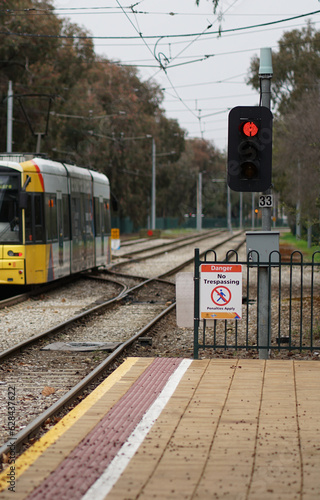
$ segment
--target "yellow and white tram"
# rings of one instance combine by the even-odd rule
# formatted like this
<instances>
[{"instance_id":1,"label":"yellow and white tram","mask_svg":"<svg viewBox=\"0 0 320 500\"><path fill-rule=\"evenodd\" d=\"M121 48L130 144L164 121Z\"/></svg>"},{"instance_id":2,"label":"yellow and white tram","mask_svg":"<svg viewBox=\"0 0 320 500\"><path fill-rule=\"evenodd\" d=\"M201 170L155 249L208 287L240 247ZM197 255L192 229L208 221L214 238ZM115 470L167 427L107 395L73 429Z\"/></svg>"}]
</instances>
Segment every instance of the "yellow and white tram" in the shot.
<instances>
[{"instance_id":1,"label":"yellow and white tram","mask_svg":"<svg viewBox=\"0 0 320 500\"><path fill-rule=\"evenodd\" d=\"M90 170L38 157L27 160L19 156L18 161L9 161L0 157L0 285L9 284L28 285L44 283L75 273L110 263L111 255L110 187L108 178L103 174Z\"/></svg>"}]
</instances>

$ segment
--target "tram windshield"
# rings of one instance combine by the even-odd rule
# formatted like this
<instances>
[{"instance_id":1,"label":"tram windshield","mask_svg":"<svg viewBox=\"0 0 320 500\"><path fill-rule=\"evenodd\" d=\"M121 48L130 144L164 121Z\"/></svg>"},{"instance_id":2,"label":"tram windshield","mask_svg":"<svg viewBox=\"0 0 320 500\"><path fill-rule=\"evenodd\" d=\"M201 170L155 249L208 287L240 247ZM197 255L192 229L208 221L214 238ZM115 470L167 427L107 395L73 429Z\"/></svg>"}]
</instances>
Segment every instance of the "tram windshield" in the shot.
<instances>
[{"instance_id":1,"label":"tram windshield","mask_svg":"<svg viewBox=\"0 0 320 500\"><path fill-rule=\"evenodd\" d=\"M18 204L19 180L19 176L0 173L0 243L7 242L20 242L20 221L20 212Z\"/></svg>"}]
</instances>

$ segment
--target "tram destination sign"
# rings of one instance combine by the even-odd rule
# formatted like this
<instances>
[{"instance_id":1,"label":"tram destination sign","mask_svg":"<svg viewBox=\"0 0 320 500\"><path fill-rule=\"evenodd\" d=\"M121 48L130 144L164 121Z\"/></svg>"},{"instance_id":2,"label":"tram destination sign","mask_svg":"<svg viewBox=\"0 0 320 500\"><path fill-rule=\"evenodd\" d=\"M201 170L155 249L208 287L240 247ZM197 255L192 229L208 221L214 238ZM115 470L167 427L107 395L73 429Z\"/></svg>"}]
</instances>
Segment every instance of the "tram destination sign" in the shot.
<instances>
[{"instance_id":1,"label":"tram destination sign","mask_svg":"<svg viewBox=\"0 0 320 500\"><path fill-rule=\"evenodd\" d=\"M209 320L216 319L241 319L242 315L242 265L236 264L222 263L224 264L202 264L200 267L200 318Z\"/></svg>"}]
</instances>

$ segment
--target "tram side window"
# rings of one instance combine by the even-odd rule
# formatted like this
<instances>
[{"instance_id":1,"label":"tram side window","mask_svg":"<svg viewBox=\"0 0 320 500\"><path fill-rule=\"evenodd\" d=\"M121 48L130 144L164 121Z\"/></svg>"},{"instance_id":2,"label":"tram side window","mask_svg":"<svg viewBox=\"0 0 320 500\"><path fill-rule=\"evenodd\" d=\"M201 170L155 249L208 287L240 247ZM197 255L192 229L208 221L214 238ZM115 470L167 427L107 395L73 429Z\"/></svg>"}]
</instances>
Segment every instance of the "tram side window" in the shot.
<instances>
[{"instance_id":1,"label":"tram side window","mask_svg":"<svg viewBox=\"0 0 320 500\"><path fill-rule=\"evenodd\" d=\"M86 224L86 202L85 195L86 194L82 193L80 195L80 207L81 213L80 217L81 223L81 239L86 240L87 231Z\"/></svg>"},{"instance_id":2,"label":"tram side window","mask_svg":"<svg viewBox=\"0 0 320 500\"><path fill-rule=\"evenodd\" d=\"M27 208L25 212L25 237L26 243L44 243L44 235L43 212L43 195L34 193L28 193L27 204Z\"/></svg>"},{"instance_id":3,"label":"tram side window","mask_svg":"<svg viewBox=\"0 0 320 500\"><path fill-rule=\"evenodd\" d=\"M26 243L31 242L33 242L33 235L32 226L33 226L32 222L33 216L32 218L33 212L33 202L32 204L33 199L32 195L28 193L27 204L27 208L25 212L25 237Z\"/></svg>"},{"instance_id":4,"label":"tram side window","mask_svg":"<svg viewBox=\"0 0 320 500\"><path fill-rule=\"evenodd\" d=\"M43 218L43 198L42 194L35 194L34 197L34 219L35 237L35 241L38 242L43 242L44 240L44 232L43 227L44 229Z\"/></svg>"},{"instance_id":5,"label":"tram side window","mask_svg":"<svg viewBox=\"0 0 320 500\"><path fill-rule=\"evenodd\" d=\"M69 200L69 196L67 195L62 195L62 201L63 221L63 231L64 239L70 240L70 221Z\"/></svg>"},{"instance_id":6,"label":"tram side window","mask_svg":"<svg viewBox=\"0 0 320 500\"><path fill-rule=\"evenodd\" d=\"M80 239L80 227L81 223L80 218L80 198L73 195L71 199L71 209L72 231L72 239L75 241Z\"/></svg>"},{"instance_id":7,"label":"tram side window","mask_svg":"<svg viewBox=\"0 0 320 500\"><path fill-rule=\"evenodd\" d=\"M111 220L109 206L109 201L105 199L103 201L103 212L105 221L104 222L105 234L110 234L111 232Z\"/></svg>"},{"instance_id":8,"label":"tram side window","mask_svg":"<svg viewBox=\"0 0 320 500\"><path fill-rule=\"evenodd\" d=\"M47 193L45 196L45 208L46 230L46 237L47 241L58 241L57 213L57 208L56 195Z\"/></svg>"},{"instance_id":9,"label":"tram side window","mask_svg":"<svg viewBox=\"0 0 320 500\"><path fill-rule=\"evenodd\" d=\"M95 219L95 236L101 236L101 224L100 207L99 198L94 198Z\"/></svg>"},{"instance_id":10,"label":"tram side window","mask_svg":"<svg viewBox=\"0 0 320 500\"><path fill-rule=\"evenodd\" d=\"M93 205L93 201L90 195L89 194L88 201L89 213L88 228L91 239L94 235L94 214Z\"/></svg>"},{"instance_id":11,"label":"tram side window","mask_svg":"<svg viewBox=\"0 0 320 500\"><path fill-rule=\"evenodd\" d=\"M102 235L105 235L106 233L106 219L104 211L104 202L100 201L100 205L101 221L101 231Z\"/></svg>"},{"instance_id":12,"label":"tram side window","mask_svg":"<svg viewBox=\"0 0 320 500\"><path fill-rule=\"evenodd\" d=\"M83 200L84 212L85 222L86 234L89 238L93 236L93 227L92 206L92 201L90 195L84 195Z\"/></svg>"}]
</instances>

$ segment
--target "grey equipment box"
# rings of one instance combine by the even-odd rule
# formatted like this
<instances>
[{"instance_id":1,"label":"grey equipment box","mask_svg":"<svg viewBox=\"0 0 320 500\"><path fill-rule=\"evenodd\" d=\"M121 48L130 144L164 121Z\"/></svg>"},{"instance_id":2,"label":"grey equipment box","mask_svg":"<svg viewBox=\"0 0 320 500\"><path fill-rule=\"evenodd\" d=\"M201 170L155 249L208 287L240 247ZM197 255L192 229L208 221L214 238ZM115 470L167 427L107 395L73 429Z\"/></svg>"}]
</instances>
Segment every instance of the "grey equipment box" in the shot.
<instances>
[{"instance_id":1,"label":"grey equipment box","mask_svg":"<svg viewBox=\"0 0 320 500\"><path fill-rule=\"evenodd\" d=\"M268 264L271 251L272 252L279 252L279 231L250 231L246 233L247 255L252 251L249 256L249 261L253 262L257 262L261 263ZM279 253L273 253L271 256L271 263L274 265L279 264L280 258Z\"/></svg>"}]
</instances>

